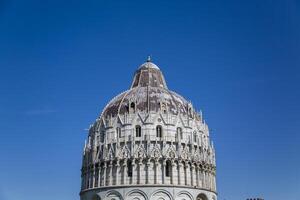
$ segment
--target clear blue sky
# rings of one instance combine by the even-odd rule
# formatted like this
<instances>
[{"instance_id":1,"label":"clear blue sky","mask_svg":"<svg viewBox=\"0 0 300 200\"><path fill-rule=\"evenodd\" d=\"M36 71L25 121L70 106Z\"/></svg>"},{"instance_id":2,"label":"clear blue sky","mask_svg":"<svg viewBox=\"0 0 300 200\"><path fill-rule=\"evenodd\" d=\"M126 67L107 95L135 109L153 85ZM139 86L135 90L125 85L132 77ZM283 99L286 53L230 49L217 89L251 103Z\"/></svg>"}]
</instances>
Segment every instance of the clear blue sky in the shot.
<instances>
[{"instance_id":1,"label":"clear blue sky","mask_svg":"<svg viewBox=\"0 0 300 200\"><path fill-rule=\"evenodd\" d=\"M1 0L0 8L0 200L70 200L79 199L81 155L87 127L95 120L107 102L113 97L130 86L134 70L151 54L155 63L160 66L165 75L169 88L191 100L197 109L202 109L206 120L212 130L212 135L217 151L217 179L219 200L243 200L249 197L261 196L268 200L300 200L300 64L300 2L295 0L280 1L272 0L242 1L120 1L37 1L17 1Z\"/></svg>"}]
</instances>

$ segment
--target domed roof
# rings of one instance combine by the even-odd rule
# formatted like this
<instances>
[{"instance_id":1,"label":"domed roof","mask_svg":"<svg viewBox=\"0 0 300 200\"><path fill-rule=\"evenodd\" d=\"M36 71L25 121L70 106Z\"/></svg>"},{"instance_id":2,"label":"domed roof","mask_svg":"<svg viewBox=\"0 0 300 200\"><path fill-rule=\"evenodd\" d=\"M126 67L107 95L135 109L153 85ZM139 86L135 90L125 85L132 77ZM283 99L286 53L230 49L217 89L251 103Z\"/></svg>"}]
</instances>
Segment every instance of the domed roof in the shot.
<instances>
[{"instance_id":1,"label":"domed roof","mask_svg":"<svg viewBox=\"0 0 300 200\"><path fill-rule=\"evenodd\" d=\"M146 61L146 62L141 65L140 66L138 69L145 68L143 69L148 68L153 68L159 70L159 67L155 64L151 62L151 56L148 56L147 60Z\"/></svg>"},{"instance_id":2,"label":"domed roof","mask_svg":"<svg viewBox=\"0 0 300 200\"><path fill-rule=\"evenodd\" d=\"M139 68L139 69L144 68L144 69L151 68L159 70L159 68L156 64L152 63L150 59L148 58L147 62L143 63Z\"/></svg>"},{"instance_id":3,"label":"domed roof","mask_svg":"<svg viewBox=\"0 0 300 200\"><path fill-rule=\"evenodd\" d=\"M111 100L104 109L101 116L105 118L111 116L113 117L118 115L118 114L122 115L129 112L133 107L135 112L157 112L161 111L165 113L170 113L175 115L179 114L187 115L194 118L199 119L199 117L194 111L191 103L186 100L178 94L172 91L168 90L164 77L161 71L158 66L151 62L149 58L148 58L147 62L141 65L137 70L134 75L133 81L130 89L120 94Z\"/></svg>"}]
</instances>

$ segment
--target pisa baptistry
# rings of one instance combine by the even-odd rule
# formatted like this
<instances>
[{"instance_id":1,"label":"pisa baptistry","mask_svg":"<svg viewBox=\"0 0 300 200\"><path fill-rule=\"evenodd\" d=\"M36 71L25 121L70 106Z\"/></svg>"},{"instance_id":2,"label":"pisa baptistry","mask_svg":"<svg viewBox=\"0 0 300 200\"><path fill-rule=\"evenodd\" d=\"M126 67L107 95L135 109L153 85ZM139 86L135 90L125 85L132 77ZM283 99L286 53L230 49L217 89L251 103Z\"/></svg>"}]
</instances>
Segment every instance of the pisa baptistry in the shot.
<instances>
[{"instance_id":1,"label":"pisa baptistry","mask_svg":"<svg viewBox=\"0 0 300 200\"><path fill-rule=\"evenodd\" d=\"M196 112L192 104L180 95L168 89L163 75L159 67L149 59L136 70L130 89L114 97L105 107L99 117L90 127L87 139L84 146L81 176L82 182L80 196L80 200L217 200L216 183L216 171L215 150L210 139L208 126L203 119L202 112Z\"/></svg>"}]
</instances>

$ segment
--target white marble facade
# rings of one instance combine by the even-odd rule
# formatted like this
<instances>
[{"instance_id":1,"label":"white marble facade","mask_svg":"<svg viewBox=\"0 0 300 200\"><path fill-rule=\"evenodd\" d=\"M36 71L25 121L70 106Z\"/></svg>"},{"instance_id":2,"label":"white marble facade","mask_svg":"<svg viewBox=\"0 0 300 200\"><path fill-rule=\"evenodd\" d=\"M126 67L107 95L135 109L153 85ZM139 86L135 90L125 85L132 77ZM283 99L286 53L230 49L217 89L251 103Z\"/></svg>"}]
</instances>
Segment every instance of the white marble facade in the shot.
<instances>
[{"instance_id":1,"label":"white marble facade","mask_svg":"<svg viewBox=\"0 0 300 200\"><path fill-rule=\"evenodd\" d=\"M81 200L97 200L101 199L116 200L124 199L129 200L163 200L216 200L216 174L215 151L209 137L209 129L203 118L202 114L195 111L191 103L175 93L168 90L163 76L158 67L149 60L136 71L133 83L130 89L114 98L104 109L101 115L90 128L88 138L85 144L82 168Z\"/></svg>"}]
</instances>

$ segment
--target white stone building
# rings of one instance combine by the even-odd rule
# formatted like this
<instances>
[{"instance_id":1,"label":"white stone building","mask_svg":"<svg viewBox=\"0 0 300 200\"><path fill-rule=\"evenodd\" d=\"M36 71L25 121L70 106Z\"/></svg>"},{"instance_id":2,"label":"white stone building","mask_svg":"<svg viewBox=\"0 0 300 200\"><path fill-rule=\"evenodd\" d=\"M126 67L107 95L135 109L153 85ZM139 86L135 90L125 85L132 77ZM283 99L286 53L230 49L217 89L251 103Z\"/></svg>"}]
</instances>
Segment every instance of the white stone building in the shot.
<instances>
[{"instance_id":1,"label":"white stone building","mask_svg":"<svg viewBox=\"0 0 300 200\"><path fill-rule=\"evenodd\" d=\"M201 112L197 113L190 102L174 92L168 89L162 73L159 68L148 59L146 63L142 64L135 73L130 89L120 94L111 100L104 109L100 116L90 128L88 136L84 149L82 168L82 183L80 195L82 200L184 200L217 200L216 185L216 174L215 151L209 137L209 129L202 116Z\"/></svg>"}]
</instances>

